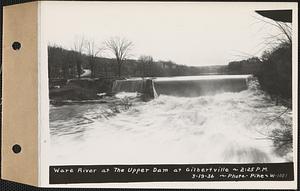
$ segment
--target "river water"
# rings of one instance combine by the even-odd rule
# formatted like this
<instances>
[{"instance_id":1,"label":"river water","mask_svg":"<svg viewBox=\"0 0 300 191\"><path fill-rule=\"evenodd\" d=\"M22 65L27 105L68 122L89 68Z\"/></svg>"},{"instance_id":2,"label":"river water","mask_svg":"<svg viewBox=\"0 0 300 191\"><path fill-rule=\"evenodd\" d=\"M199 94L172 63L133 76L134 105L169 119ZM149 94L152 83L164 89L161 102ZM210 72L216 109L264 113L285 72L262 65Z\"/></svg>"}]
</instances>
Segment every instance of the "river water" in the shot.
<instances>
[{"instance_id":1,"label":"river water","mask_svg":"<svg viewBox=\"0 0 300 191\"><path fill-rule=\"evenodd\" d=\"M97 103L87 104L67 105L56 107L50 105L50 131L51 135L50 164L167 164L184 163L188 164L213 163L252 163L275 162L284 162L292 160L292 152L277 153L272 140L266 138L273 130L285 128L279 120L270 121L287 109L282 106L276 106L273 101L259 89L259 85L255 79L247 80L247 88L239 91L224 91L209 95L189 96L184 96L161 94L155 99L145 103L134 97L137 93L118 93L115 100L123 101L123 105L117 107L110 104L103 104ZM293 112L289 111L280 116L287 123L291 123ZM168 81L165 77L160 81Z\"/></svg>"}]
</instances>

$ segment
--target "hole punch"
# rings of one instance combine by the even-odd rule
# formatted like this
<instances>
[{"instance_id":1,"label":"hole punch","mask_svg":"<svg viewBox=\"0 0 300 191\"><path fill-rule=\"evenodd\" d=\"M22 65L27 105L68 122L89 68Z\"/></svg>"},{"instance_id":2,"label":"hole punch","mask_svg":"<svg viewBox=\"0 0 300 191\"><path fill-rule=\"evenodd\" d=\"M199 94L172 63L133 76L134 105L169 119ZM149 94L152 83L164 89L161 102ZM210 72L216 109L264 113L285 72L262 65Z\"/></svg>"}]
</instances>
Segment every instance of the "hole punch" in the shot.
<instances>
[{"instance_id":1,"label":"hole punch","mask_svg":"<svg viewBox=\"0 0 300 191\"><path fill-rule=\"evenodd\" d=\"M17 154L21 152L21 150L22 150L20 145L16 144L14 145L13 145L12 149L15 154Z\"/></svg>"},{"instance_id":2,"label":"hole punch","mask_svg":"<svg viewBox=\"0 0 300 191\"><path fill-rule=\"evenodd\" d=\"M13 42L12 47L14 50L19 50L21 47L21 43L16 41L17 42Z\"/></svg>"}]
</instances>

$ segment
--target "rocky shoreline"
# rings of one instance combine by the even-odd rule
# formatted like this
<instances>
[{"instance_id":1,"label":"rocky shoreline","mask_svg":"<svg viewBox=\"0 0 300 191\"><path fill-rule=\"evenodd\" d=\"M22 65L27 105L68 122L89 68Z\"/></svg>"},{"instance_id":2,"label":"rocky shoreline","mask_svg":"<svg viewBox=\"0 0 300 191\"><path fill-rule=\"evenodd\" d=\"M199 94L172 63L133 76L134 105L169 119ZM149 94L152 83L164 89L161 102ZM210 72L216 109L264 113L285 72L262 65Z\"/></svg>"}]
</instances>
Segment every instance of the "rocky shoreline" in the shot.
<instances>
[{"instance_id":1,"label":"rocky shoreline","mask_svg":"<svg viewBox=\"0 0 300 191\"><path fill-rule=\"evenodd\" d=\"M49 82L49 97L52 102L60 102L77 101L100 100L104 95L107 96L111 96L113 95L112 90L112 86L115 79L111 78L100 78L96 79L82 78L83 79L60 80L53 80Z\"/></svg>"}]
</instances>

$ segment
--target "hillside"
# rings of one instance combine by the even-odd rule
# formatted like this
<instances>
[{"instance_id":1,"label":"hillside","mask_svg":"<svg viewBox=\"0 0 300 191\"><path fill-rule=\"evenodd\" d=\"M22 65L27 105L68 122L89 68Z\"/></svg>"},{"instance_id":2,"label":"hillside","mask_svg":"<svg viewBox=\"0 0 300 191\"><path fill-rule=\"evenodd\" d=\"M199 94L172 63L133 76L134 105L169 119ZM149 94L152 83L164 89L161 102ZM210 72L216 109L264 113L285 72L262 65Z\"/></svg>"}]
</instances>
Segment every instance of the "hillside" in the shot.
<instances>
[{"instance_id":1,"label":"hillside","mask_svg":"<svg viewBox=\"0 0 300 191\"><path fill-rule=\"evenodd\" d=\"M127 59L122 66L122 77L141 77L145 74L145 77L156 77L177 76L198 75L202 73L206 73L211 72L215 73L215 71L208 69L210 67L206 67L203 71L201 67L186 66L184 65L179 65L171 61L154 61L143 66L144 65L137 60L131 59ZM78 59L81 66L81 70L86 69L91 69L89 62L89 57L84 54L80 54L77 52L68 50L58 47L53 47L49 46L48 49L48 63L49 71L48 69L50 79L70 79L78 77L77 72L77 65ZM117 76L117 64L115 59L100 57L95 57L93 65L94 68L95 78L104 78L113 77Z\"/></svg>"}]
</instances>

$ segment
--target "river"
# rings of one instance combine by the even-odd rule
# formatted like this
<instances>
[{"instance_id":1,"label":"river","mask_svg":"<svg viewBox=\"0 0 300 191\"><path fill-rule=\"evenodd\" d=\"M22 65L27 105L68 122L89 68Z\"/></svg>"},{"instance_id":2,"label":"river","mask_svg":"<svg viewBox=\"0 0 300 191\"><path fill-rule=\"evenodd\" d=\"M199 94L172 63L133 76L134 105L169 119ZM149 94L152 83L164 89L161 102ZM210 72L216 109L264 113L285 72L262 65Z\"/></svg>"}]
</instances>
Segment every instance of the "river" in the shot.
<instances>
[{"instance_id":1,"label":"river","mask_svg":"<svg viewBox=\"0 0 300 191\"><path fill-rule=\"evenodd\" d=\"M227 91L218 91L213 94L202 94L189 96L161 94L156 98L145 103L136 98L134 93L121 93L116 96L115 100L125 100L124 104L117 108L107 104L100 103L67 105L57 107L50 105L50 131L51 135L50 164L164 164L234 163L249 163L282 162L292 161L292 151L279 153L272 140L266 138L276 129L287 128L282 124L292 123L292 111L286 111L285 106L277 106L259 87L258 82L254 79L246 79L246 88L231 89ZM179 79L169 80L165 78L156 79L156 83L162 82L160 88L166 86L165 81L172 81L171 84L184 81ZM280 120L272 120L283 113ZM208 84L216 89L220 90L219 86ZM176 86L171 92L175 89L180 92L180 86ZM187 87L183 83L181 87ZM224 77L220 80L224 82ZM201 79L210 80L201 77Z\"/></svg>"}]
</instances>

